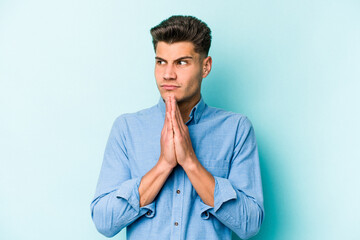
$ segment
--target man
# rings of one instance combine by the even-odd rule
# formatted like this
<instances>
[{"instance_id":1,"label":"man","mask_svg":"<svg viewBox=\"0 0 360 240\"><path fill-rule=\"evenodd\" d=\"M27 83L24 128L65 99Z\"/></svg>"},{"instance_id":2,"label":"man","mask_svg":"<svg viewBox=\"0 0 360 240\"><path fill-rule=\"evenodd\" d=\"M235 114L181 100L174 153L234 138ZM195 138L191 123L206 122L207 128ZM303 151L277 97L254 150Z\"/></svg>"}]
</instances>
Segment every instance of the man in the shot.
<instances>
[{"instance_id":1,"label":"man","mask_svg":"<svg viewBox=\"0 0 360 240\"><path fill-rule=\"evenodd\" d=\"M173 16L151 29L156 56L155 71L156 82L161 96L158 104L150 108L131 114L123 114L115 120L106 146L103 163L94 199L91 204L92 218L99 232L108 237L115 236L122 228L127 227L127 239L208 239L230 239L232 231L242 238L249 238L258 232L262 223L264 214L262 189L257 148L254 132L250 121L244 116L207 106L201 96L201 81L211 72L212 60L208 53L211 41L211 31L205 23L192 16Z\"/></svg>"}]
</instances>

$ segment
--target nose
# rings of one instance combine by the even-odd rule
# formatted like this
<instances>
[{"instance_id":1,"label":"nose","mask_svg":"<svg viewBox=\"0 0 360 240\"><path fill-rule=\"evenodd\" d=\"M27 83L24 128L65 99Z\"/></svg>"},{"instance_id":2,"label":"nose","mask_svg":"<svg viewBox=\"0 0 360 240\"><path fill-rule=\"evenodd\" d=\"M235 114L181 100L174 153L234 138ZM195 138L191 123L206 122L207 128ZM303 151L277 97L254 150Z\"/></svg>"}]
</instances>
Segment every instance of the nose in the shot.
<instances>
[{"instance_id":1,"label":"nose","mask_svg":"<svg viewBox=\"0 0 360 240\"><path fill-rule=\"evenodd\" d=\"M175 67L170 64L168 64L165 69L164 74L163 76L164 80L175 80L176 78L176 73L174 68Z\"/></svg>"}]
</instances>

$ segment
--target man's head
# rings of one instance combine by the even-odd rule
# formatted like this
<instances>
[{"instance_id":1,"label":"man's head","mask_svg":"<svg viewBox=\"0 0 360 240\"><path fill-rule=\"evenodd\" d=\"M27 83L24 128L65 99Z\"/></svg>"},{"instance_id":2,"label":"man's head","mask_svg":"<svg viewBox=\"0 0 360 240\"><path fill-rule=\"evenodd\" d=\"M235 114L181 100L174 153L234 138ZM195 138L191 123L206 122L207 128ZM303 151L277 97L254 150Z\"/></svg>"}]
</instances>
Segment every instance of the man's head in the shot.
<instances>
[{"instance_id":1,"label":"man's head","mask_svg":"<svg viewBox=\"0 0 360 240\"><path fill-rule=\"evenodd\" d=\"M202 79L208 75L211 69L212 59L208 54L211 43L211 31L205 23L194 17L190 16L172 16L150 30L153 40L154 48L156 55L155 76L158 88L162 97L165 99L168 95L174 95L179 104L184 103L192 105L200 99L200 92Z\"/></svg>"},{"instance_id":2,"label":"man's head","mask_svg":"<svg viewBox=\"0 0 360 240\"><path fill-rule=\"evenodd\" d=\"M206 57L207 58L211 43L211 31L207 24L196 18L192 16L171 16L171 17L163 21L158 25L154 27L150 30L153 40L153 44L155 53L158 42L165 42L169 44L177 42L190 42L194 44L195 52L196 52Z\"/></svg>"}]
</instances>

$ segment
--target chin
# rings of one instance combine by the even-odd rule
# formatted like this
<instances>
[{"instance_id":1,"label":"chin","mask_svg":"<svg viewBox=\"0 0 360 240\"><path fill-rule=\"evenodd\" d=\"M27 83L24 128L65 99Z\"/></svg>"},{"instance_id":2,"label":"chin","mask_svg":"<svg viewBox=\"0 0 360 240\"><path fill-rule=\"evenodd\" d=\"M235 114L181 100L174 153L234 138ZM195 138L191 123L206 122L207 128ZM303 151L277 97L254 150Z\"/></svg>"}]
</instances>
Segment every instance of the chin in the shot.
<instances>
[{"instance_id":1,"label":"chin","mask_svg":"<svg viewBox=\"0 0 360 240\"><path fill-rule=\"evenodd\" d=\"M178 101L179 101L179 98L177 94L173 91L168 91L161 93L162 98L165 99L170 96L175 96L175 100Z\"/></svg>"}]
</instances>

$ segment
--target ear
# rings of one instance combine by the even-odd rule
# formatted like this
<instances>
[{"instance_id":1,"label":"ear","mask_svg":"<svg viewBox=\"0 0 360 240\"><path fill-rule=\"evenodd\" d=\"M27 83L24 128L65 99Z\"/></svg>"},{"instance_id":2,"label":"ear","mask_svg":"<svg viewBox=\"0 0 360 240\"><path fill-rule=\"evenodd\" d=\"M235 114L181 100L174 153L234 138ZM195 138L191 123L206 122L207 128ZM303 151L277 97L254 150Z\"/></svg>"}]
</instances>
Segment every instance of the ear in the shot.
<instances>
[{"instance_id":1,"label":"ear","mask_svg":"<svg viewBox=\"0 0 360 240\"><path fill-rule=\"evenodd\" d=\"M211 70L212 66L212 59L209 55L208 57L204 58L202 65L202 78L203 78L207 77Z\"/></svg>"}]
</instances>

